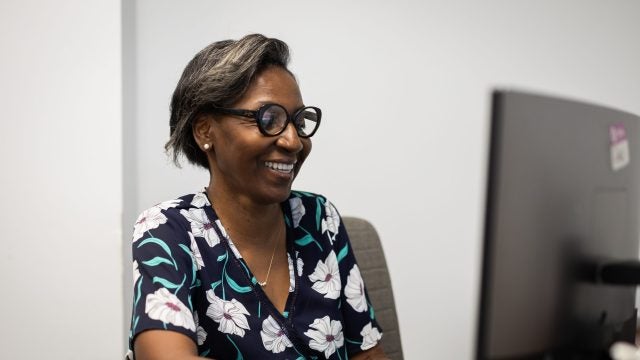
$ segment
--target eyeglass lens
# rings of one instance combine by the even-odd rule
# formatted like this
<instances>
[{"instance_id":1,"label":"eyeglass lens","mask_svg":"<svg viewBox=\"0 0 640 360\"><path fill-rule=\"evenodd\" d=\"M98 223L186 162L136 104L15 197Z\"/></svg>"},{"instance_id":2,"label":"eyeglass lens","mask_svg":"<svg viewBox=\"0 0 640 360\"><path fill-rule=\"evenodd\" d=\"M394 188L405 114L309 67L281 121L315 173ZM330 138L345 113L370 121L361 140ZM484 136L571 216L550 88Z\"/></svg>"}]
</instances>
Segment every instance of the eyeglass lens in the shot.
<instances>
[{"instance_id":1,"label":"eyeglass lens","mask_svg":"<svg viewBox=\"0 0 640 360\"><path fill-rule=\"evenodd\" d=\"M260 124L263 130L270 135L274 135L280 133L284 128L287 123L288 114L284 108L278 105L272 104L263 109L260 115ZM293 120L295 128L300 136L307 136L313 133L318 124L318 114L314 108L305 108L296 114L296 118Z\"/></svg>"}]
</instances>

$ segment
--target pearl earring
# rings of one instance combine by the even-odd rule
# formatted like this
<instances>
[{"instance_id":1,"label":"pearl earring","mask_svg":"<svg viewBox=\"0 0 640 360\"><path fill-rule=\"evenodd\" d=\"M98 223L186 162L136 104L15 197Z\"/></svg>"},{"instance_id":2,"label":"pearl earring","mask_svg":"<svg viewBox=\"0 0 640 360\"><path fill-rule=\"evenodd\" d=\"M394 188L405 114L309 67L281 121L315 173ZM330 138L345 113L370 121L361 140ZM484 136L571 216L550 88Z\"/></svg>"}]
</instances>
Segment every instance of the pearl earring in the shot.
<instances>
[{"instance_id":1,"label":"pearl earring","mask_svg":"<svg viewBox=\"0 0 640 360\"><path fill-rule=\"evenodd\" d=\"M210 144L206 143L203 145L204 150L209 150L210 146Z\"/></svg>"}]
</instances>

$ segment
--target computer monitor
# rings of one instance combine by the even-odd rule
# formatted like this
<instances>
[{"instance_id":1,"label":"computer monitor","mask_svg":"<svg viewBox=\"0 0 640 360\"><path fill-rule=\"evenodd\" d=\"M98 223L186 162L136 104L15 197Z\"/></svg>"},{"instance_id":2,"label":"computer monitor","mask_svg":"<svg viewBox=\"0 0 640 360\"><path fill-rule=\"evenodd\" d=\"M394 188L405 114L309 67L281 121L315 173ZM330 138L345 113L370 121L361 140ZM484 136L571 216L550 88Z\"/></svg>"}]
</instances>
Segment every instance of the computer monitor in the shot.
<instances>
[{"instance_id":1,"label":"computer monitor","mask_svg":"<svg viewBox=\"0 0 640 360\"><path fill-rule=\"evenodd\" d=\"M628 113L586 103L513 91L496 91L493 95L491 139L477 349L477 359L606 359L606 351L614 341L623 340L633 342L636 322L635 284L640 282L640 267L638 263L640 162L640 118Z\"/></svg>"}]
</instances>

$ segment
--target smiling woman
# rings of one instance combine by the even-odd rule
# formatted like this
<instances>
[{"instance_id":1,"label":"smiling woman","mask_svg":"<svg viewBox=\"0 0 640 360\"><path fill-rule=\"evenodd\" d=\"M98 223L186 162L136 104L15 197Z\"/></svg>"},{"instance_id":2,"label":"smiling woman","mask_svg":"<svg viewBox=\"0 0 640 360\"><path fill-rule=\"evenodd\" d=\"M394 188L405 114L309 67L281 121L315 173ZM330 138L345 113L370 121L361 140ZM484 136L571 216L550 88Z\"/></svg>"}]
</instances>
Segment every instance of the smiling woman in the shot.
<instances>
[{"instance_id":1,"label":"smiling woman","mask_svg":"<svg viewBox=\"0 0 640 360\"><path fill-rule=\"evenodd\" d=\"M289 53L285 42L255 34L240 39L216 42L199 52L186 67L173 95L171 104L170 139L166 147L177 164L183 155L189 162L210 170L209 184L204 190L156 205L142 213L136 223L133 236L134 306L131 325L129 359L144 360L215 358L224 359L384 359L385 355L379 344L381 333L345 229L337 210L324 196L290 189L311 149L311 136L315 134L322 117L320 108L305 105L296 80L287 68Z\"/></svg>"}]
</instances>

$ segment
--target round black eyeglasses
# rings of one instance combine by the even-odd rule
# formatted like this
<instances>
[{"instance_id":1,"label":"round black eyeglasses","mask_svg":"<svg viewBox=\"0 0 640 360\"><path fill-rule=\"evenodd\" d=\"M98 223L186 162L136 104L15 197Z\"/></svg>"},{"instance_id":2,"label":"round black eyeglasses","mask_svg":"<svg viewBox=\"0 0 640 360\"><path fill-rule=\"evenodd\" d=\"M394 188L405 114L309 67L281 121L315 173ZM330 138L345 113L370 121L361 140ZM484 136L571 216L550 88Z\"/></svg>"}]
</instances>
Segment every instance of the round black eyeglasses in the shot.
<instances>
[{"instance_id":1,"label":"round black eyeglasses","mask_svg":"<svg viewBox=\"0 0 640 360\"><path fill-rule=\"evenodd\" d=\"M235 115L254 119L256 122L261 133L267 136L277 136L284 132L289 123L292 121L299 137L304 138L308 138L314 135L320 124L322 113L319 108L311 106L304 107L298 110L291 116L284 107L278 104L269 103L263 105L256 111L241 109L234 109L213 107L212 110L219 113L231 115Z\"/></svg>"}]
</instances>

